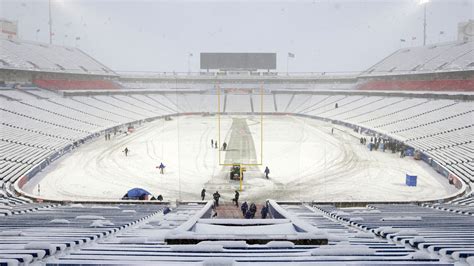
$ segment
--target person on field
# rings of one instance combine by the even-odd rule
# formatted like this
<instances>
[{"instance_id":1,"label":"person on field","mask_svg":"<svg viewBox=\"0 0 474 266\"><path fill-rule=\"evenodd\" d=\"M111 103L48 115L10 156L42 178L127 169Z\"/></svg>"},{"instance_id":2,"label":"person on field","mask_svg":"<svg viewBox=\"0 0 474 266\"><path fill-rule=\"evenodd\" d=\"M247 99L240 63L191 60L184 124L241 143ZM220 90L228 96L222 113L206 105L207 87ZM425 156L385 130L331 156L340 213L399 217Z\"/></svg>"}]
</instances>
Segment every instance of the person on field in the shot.
<instances>
[{"instance_id":1,"label":"person on field","mask_svg":"<svg viewBox=\"0 0 474 266\"><path fill-rule=\"evenodd\" d=\"M248 204L246 201L241 205L241 210L244 217L247 212L248 208Z\"/></svg>"},{"instance_id":2,"label":"person on field","mask_svg":"<svg viewBox=\"0 0 474 266\"><path fill-rule=\"evenodd\" d=\"M218 191L216 191L213 195L214 200L215 202L215 206L218 207L219 205L219 203L220 195Z\"/></svg>"},{"instance_id":3,"label":"person on field","mask_svg":"<svg viewBox=\"0 0 474 266\"><path fill-rule=\"evenodd\" d=\"M125 156L128 156L129 150L127 147L122 151L125 153Z\"/></svg>"},{"instance_id":4,"label":"person on field","mask_svg":"<svg viewBox=\"0 0 474 266\"><path fill-rule=\"evenodd\" d=\"M226 152L227 147L227 143L225 141L222 146L224 152L225 150Z\"/></svg>"},{"instance_id":5,"label":"person on field","mask_svg":"<svg viewBox=\"0 0 474 266\"><path fill-rule=\"evenodd\" d=\"M159 166L158 167L160 170L160 174L164 174L164 171L165 165L161 162Z\"/></svg>"},{"instance_id":6,"label":"person on field","mask_svg":"<svg viewBox=\"0 0 474 266\"><path fill-rule=\"evenodd\" d=\"M236 189L235 194L235 195L233 199L232 200L234 203L235 201L235 204L238 208L239 204L238 203L239 197L240 195L238 191Z\"/></svg>"},{"instance_id":7,"label":"person on field","mask_svg":"<svg viewBox=\"0 0 474 266\"><path fill-rule=\"evenodd\" d=\"M244 214L245 219L252 219L253 217L252 218L252 213L250 209L246 211L245 216Z\"/></svg>"},{"instance_id":8,"label":"person on field","mask_svg":"<svg viewBox=\"0 0 474 266\"><path fill-rule=\"evenodd\" d=\"M265 175L265 176L268 180L269 179L269 175L270 171L267 165L264 171Z\"/></svg>"},{"instance_id":9,"label":"person on field","mask_svg":"<svg viewBox=\"0 0 474 266\"><path fill-rule=\"evenodd\" d=\"M212 138L211 140L211 148L215 147L214 146L214 142Z\"/></svg>"},{"instance_id":10,"label":"person on field","mask_svg":"<svg viewBox=\"0 0 474 266\"><path fill-rule=\"evenodd\" d=\"M254 218L257 211L257 207L256 207L255 203L252 203L249 208L249 212L251 213L251 217L252 219Z\"/></svg>"},{"instance_id":11,"label":"person on field","mask_svg":"<svg viewBox=\"0 0 474 266\"><path fill-rule=\"evenodd\" d=\"M268 207L265 205L264 205L261 210L261 217L262 219L266 219L266 218L268 214Z\"/></svg>"},{"instance_id":12,"label":"person on field","mask_svg":"<svg viewBox=\"0 0 474 266\"><path fill-rule=\"evenodd\" d=\"M206 193L206 191L204 187L201 192L201 197L202 201L204 201Z\"/></svg>"}]
</instances>

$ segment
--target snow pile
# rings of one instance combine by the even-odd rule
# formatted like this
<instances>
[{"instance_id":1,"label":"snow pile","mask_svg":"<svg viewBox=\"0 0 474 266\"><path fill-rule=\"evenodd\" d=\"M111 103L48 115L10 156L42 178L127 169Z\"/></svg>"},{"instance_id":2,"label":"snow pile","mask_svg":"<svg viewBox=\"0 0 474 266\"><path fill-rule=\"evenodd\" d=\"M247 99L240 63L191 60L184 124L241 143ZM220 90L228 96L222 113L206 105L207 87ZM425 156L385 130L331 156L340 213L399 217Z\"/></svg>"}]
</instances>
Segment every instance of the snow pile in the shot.
<instances>
[{"instance_id":1,"label":"snow pile","mask_svg":"<svg viewBox=\"0 0 474 266\"><path fill-rule=\"evenodd\" d=\"M421 221L422 219L422 217L416 216L399 216L395 217L384 217L379 220L383 221Z\"/></svg>"},{"instance_id":2,"label":"snow pile","mask_svg":"<svg viewBox=\"0 0 474 266\"><path fill-rule=\"evenodd\" d=\"M266 244L266 247L271 248L292 248L294 247L294 243L289 241L271 241Z\"/></svg>"},{"instance_id":3,"label":"snow pile","mask_svg":"<svg viewBox=\"0 0 474 266\"><path fill-rule=\"evenodd\" d=\"M9 210L14 209L10 206L4 205L0 205L0 209Z\"/></svg>"},{"instance_id":4,"label":"snow pile","mask_svg":"<svg viewBox=\"0 0 474 266\"><path fill-rule=\"evenodd\" d=\"M49 222L49 223L58 224L68 224L71 222L66 219L54 219L50 221Z\"/></svg>"},{"instance_id":5,"label":"snow pile","mask_svg":"<svg viewBox=\"0 0 474 266\"><path fill-rule=\"evenodd\" d=\"M234 264L234 260L230 258L226 258L222 257L220 258L206 258L202 263L203 266L233 266Z\"/></svg>"},{"instance_id":6,"label":"snow pile","mask_svg":"<svg viewBox=\"0 0 474 266\"><path fill-rule=\"evenodd\" d=\"M121 209L117 206L109 205L94 205L96 206L92 206L89 208L94 209Z\"/></svg>"},{"instance_id":7,"label":"snow pile","mask_svg":"<svg viewBox=\"0 0 474 266\"><path fill-rule=\"evenodd\" d=\"M21 236L26 235L21 231L15 230L11 230L9 231L0 231L0 236Z\"/></svg>"},{"instance_id":8,"label":"snow pile","mask_svg":"<svg viewBox=\"0 0 474 266\"><path fill-rule=\"evenodd\" d=\"M469 257L466 259L466 263L467 262L469 266L474 266L474 256L470 256L472 257Z\"/></svg>"},{"instance_id":9,"label":"snow pile","mask_svg":"<svg viewBox=\"0 0 474 266\"><path fill-rule=\"evenodd\" d=\"M104 227L111 226L115 225L109 220L95 220L91 223L90 227L96 227L94 228L100 227Z\"/></svg>"},{"instance_id":10,"label":"snow pile","mask_svg":"<svg viewBox=\"0 0 474 266\"><path fill-rule=\"evenodd\" d=\"M91 215L79 215L81 216L76 216L75 219L90 220L105 220L105 217L101 216Z\"/></svg>"},{"instance_id":11,"label":"snow pile","mask_svg":"<svg viewBox=\"0 0 474 266\"><path fill-rule=\"evenodd\" d=\"M123 213L136 213L136 211L134 210L122 210Z\"/></svg>"},{"instance_id":12,"label":"snow pile","mask_svg":"<svg viewBox=\"0 0 474 266\"><path fill-rule=\"evenodd\" d=\"M217 234L222 235L232 234L239 235L271 235L275 234L294 235L297 233L292 223L277 224L254 226L235 226L230 230L228 226L215 225L209 224L199 223L195 223L195 232L199 234L208 234L213 235Z\"/></svg>"},{"instance_id":13,"label":"snow pile","mask_svg":"<svg viewBox=\"0 0 474 266\"><path fill-rule=\"evenodd\" d=\"M0 231L0 236L20 236L24 235L22 231L12 230L8 231Z\"/></svg>"},{"instance_id":14,"label":"snow pile","mask_svg":"<svg viewBox=\"0 0 474 266\"><path fill-rule=\"evenodd\" d=\"M354 218L350 218L349 221L353 222L360 221L364 221L364 218L360 217L352 217Z\"/></svg>"},{"instance_id":15,"label":"snow pile","mask_svg":"<svg viewBox=\"0 0 474 266\"><path fill-rule=\"evenodd\" d=\"M342 211L338 210L340 211L335 211L331 212L331 214L339 216L346 216L350 215L350 213Z\"/></svg>"},{"instance_id":16,"label":"snow pile","mask_svg":"<svg viewBox=\"0 0 474 266\"><path fill-rule=\"evenodd\" d=\"M42 242L30 242L24 246L24 249L29 250L38 250L36 249L44 250L48 250L50 255L54 254L56 252L56 248L52 245L50 243Z\"/></svg>"},{"instance_id":17,"label":"snow pile","mask_svg":"<svg viewBox=\"0 0 474 266\"><path fill-rule=\"evenodd\" d=\"M357 232L355 235L355 237L362 238L373 238L374 236L374 234L369 232Z\"/></svg>"},{"instance_id":18,"label":"snow pile","mask_svg":"<svg viewBox=\"0 0 474 266\"><path fill-rule=\"evenodd\" d=\"M17 266L19 265L19 261L15 259L11 259L3 258L1 259L2 263L7 263L4 265L9 266Z\"/></svg>"},{"instance_id":19,"label":"snow pile","mask_svg":"<svg viewBox=\"0 0 474 266\"><path fill-rule=\"evenodd\" d=\"M177 252L223 252L224 250L222 245L213 245L203 244L201 245L174 245L170 247L172 251Z\"/></svg>"},{"instance_id":20,"label":"snow pile","mask_svg":"<svg viewBox=\"0 0 474 266\"><path fill-rule=\"evenodd\" d=\"M362 214L381 213L381 211L379 210L374 209L370 209L368 210L358 210L351 212L354 214Z\"/></svg>"},{"instance_id":21,"label":"snow pile","mask_svg":"<svg viewBox=\"0 0 474 266\"><path fill-rule=\"evenodd\" d=\"M124 238L121 238L119 242L122 244L143 244L147 242L147 238L145 237L128 237Z\"/></svg>"},{"instance_id":22,"label":"snow pile","mask_svg":"<svg viewBox=\"0 0 474 266\"><path fill-rule=\"evenodd\" d=\"M415 243L420 243L425 242L425 239L421 236L418 236L414 237L415 238L409 240L409 242L411 245L415 245Z\"/></svg>"},{"instance_id":23,"label":"snow pile","mask_svg":"<svg viewBox=\"0 0 474 266\"><path fill-rule=\"evenodd\" d=\"M374 230L375 233L380 235L381 234L390 234L397 233L401 230L396 228L390 227L380 227Z\"/></svg>"},{"instance_id":24,"label":"snow pile","mask_svg":"<svg viewBox=\"0 0 474 266\"><path fill-rule=\"evenodd\" d=\"M421 251L416 251L416 252L406 255L407 258L415 260L427 260L432 259L429 253Z\"/></svg>"},{"instance_id":25,"label":"snow pile","mask_svg":"<svg viewBox=\"0 0 474 266\"><path fill-rule=\"evenodd\" d=\"M348 240L348 236L345 234L331 234L329 233L324 236L328 239L328 241L340 242L338 241L346 241Z\"/></svg>"},{"instance_id":26,"label":"snow pile","mask_svg":"<svg viewBox=\"0 0 474 266\"><path fill-rule=\"evenodd\" d=\"M418 235L418 232L416 230L412 229L402 229L404 230L400 230L397 234L398 235L407 235L414 236Z\"/></svg>"},{"instance_id":27,"label":"snow pile","mask_svg":"<svg viewBox=\"0 0 474 266\"><path fill-rule=\"evenodd\" d=\"M164 222L160 222L158 225L160 229L171 229L172 227L171 228L171 223L167 221L162 221Z\"/></svg>"},{"instance_id":28,"label":"snow pile","mask_svg":"<svg viewBox=\"0 0 474 266\"><path fill-rule=\"evenodd\" d=\"M81 204L70 204L69 207L78 208L83 208L85 207Z\"/></svg>"},{"instance_id":29,"label":"snow pile","mask_svg":"<svg viewBox=\"0 0 474 266\"><path fill-rule=\"evenodd\" d=\"M235 241L202 241L197 244L198 245L220 245L224 248L246 248L247 246L247 245L246 241L241 240L237 240Z\"/></svg>"},{"instance_id":30,"label":"snow pile","mask_svg":"<svg viewBox=\"0 0 474 266\"><path fill-rule=\"evenodd\" d=\"M148 224L144 224L140 226L139 225L139 229L153 229L154 227L152 225Z\"/></svg>"},{"instance_id":31,"label":"snow pile","mask_svg":"<svg viewBox=\"0 0 474 266\"><path fill-rule=\"evenodd\" d=\"M329 245L325 246L322 246L312 251L311 254L313 256L345 256L360 255L364 256L375 255L375 250L369 248L369 247L365 246L343 245Z\"/></svg>"},{"instance_id":32,"label":"snow pile","mask_svg":"<svg viewBox=\"0 0 474 266\"><path fill-rule=\"evenodd\" d=\"M168 231L158 230L160 231L158 231L154 230L152 236L148 237L148 240L152 242L163 242L165 240L166 236L168 233Z\"/></svg>"}]
</instances>

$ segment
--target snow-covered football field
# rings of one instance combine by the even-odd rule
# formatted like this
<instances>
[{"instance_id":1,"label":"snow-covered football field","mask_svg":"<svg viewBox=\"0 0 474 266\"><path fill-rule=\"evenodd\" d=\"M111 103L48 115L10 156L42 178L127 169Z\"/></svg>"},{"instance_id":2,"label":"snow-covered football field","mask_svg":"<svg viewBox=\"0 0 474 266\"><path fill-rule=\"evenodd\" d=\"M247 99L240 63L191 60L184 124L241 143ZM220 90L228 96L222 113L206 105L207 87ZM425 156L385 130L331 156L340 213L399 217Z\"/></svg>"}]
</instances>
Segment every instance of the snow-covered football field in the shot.
<instances>
[{"instance_id":1,"label":"snow-covered football field","mask_svg":"<svg viewBox=\"0 0 474 266\"><path fill-rule=\"evenodd\" d=\"M158 120L144 124L129 135L118 135L107 141L103 138L84 145L50 165L23 189L38 196L38 182L40 186L40 196L47 198L85 200L115 200L121 198L129 188L142 187L156 195L162 194L165 200L200 200L201 189L206 188L209 197L217 189L225 202L231 200L235 190L239 188L239 182L229 180L229 167L218 164L235 162L258 163L262 162L262 166L247 166L240 200L262 201L269 198L287 201L297 200L306 201L400 201L436 199L455 193L454 187L448 185L446 180L422 162L416 161L411 157L402 158L388 151L370 151L362 145L350 129L336 127L332 136L331 124L311 119L289 116L264 116L263 135L259 117L221 116L221 139L229 144L229 151L221 151L211 147L211 140L218 137L217 116L194 116L175 117L170 121ZM412 188L405 185L405 173L412 173L418 175L418 185ZM266 165L271 169L270 179L266 179L262 173ZM165 174L161 175L157 167L162 162L166 165ZM126 146L130 151L128 157L122 152Z\"/></svg>"}]
</instances>

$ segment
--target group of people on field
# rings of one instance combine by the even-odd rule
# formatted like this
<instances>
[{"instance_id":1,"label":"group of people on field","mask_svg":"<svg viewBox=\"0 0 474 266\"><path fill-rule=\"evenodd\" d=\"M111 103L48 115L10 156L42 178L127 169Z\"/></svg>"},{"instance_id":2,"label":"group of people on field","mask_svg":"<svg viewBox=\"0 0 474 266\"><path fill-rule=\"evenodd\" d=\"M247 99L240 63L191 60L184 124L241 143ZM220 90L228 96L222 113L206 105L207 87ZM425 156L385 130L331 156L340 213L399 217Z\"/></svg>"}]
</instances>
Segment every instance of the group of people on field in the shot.
<instances>
[{"instance_id":1,"label":"group of people on field","mask_svg":"<svg viewBox=\"0 0 474 266\"><path fill-rule=\"evenodd\" d=\"M393 153L400 152L400 158L401 158L405 157L405 153L406 145L402 142L389 138L384 138L375 136L371 136L370 139L361 136L359 140L361 145L367 145L370 151L377 150L381 149L384 153L386 151L384 150L389 150ZM366 143L369 142L368 144Z\"/></svg>"},{"instance_id":2,"label":"group of people on field","mask_svg":"<svg viewBox=\"0 0 474 266\"><path fill-rule=\"evenodd\" d=\"M251 203L250 205L245 201L240 207L242 214L245 219L251 219L255 218L255 214L257 213L257 207L255 203ZM268 204L269 206L268 200L262 207L261 212L260 210L261 218L262 219L266 219L268 215L269 211L269 209Z\"/></svg>"},{"instance_id":3,"label":"group of people on field","mask_svg":"<svg viewBox=\"0 0 474 266\"><path fill-rule=\"evenodd\" d=\"M105 137L106 142L107 140L111 140L111 133L107 133L104 135Z\"/></svg>"},{"instance_id":4,"label":"group of people on field","mask_svg":"<svg viewBox=\"0 0 474 266\"><path fill-rule=\"evenodd\" d=\"M254 219L257 212L257 205L254 203L248 204L246 201L239 206L239 202L240 194L236 189L233 200L232 201L238 209L240 207L241 212L243 217L247 219ZM217 190L213 195L213 201L211 218L217 217L217 207L219 207L219 203L221 196ZM262 219L266 219L269 213L268 200L263 206L260 212ZM206 190L204 187L201 191L201 200L204 201L206 196Z\"/></svg>"},{"instance_id":5,"label":"group of people on field","mask_svg":"<svg viewBox=\"0 0 474 266\"><path fill-rule=\"evenodd\" d=\"M211 141L211 148L218 149L218 145L217 140L215 142L212 138ZM226 151L228 146L229 145L225 142L224 141L221 147L221 150Z\"/></svg>"}]
</instances>

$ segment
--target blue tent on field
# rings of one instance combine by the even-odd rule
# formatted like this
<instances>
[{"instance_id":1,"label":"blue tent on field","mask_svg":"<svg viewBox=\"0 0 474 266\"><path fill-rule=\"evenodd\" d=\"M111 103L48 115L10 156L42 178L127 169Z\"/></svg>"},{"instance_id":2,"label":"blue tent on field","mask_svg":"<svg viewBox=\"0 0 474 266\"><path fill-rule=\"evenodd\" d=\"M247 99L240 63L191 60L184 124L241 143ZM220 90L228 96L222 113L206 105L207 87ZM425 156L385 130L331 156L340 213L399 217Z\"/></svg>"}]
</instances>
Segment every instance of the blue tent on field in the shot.
<instances>
[{"instance_id":1,"label":"blue tent on field","mask_svg":"<svg viewBox=\"0 0 474 266\"><path fill-rule=\"evenodd\" d=\"M131 189L130 189L124 197L124 198L133 199L145 199L147 195L152 195L151 193L144 189L140 188L133 188Z\"/></svg>"}]
</instances>

